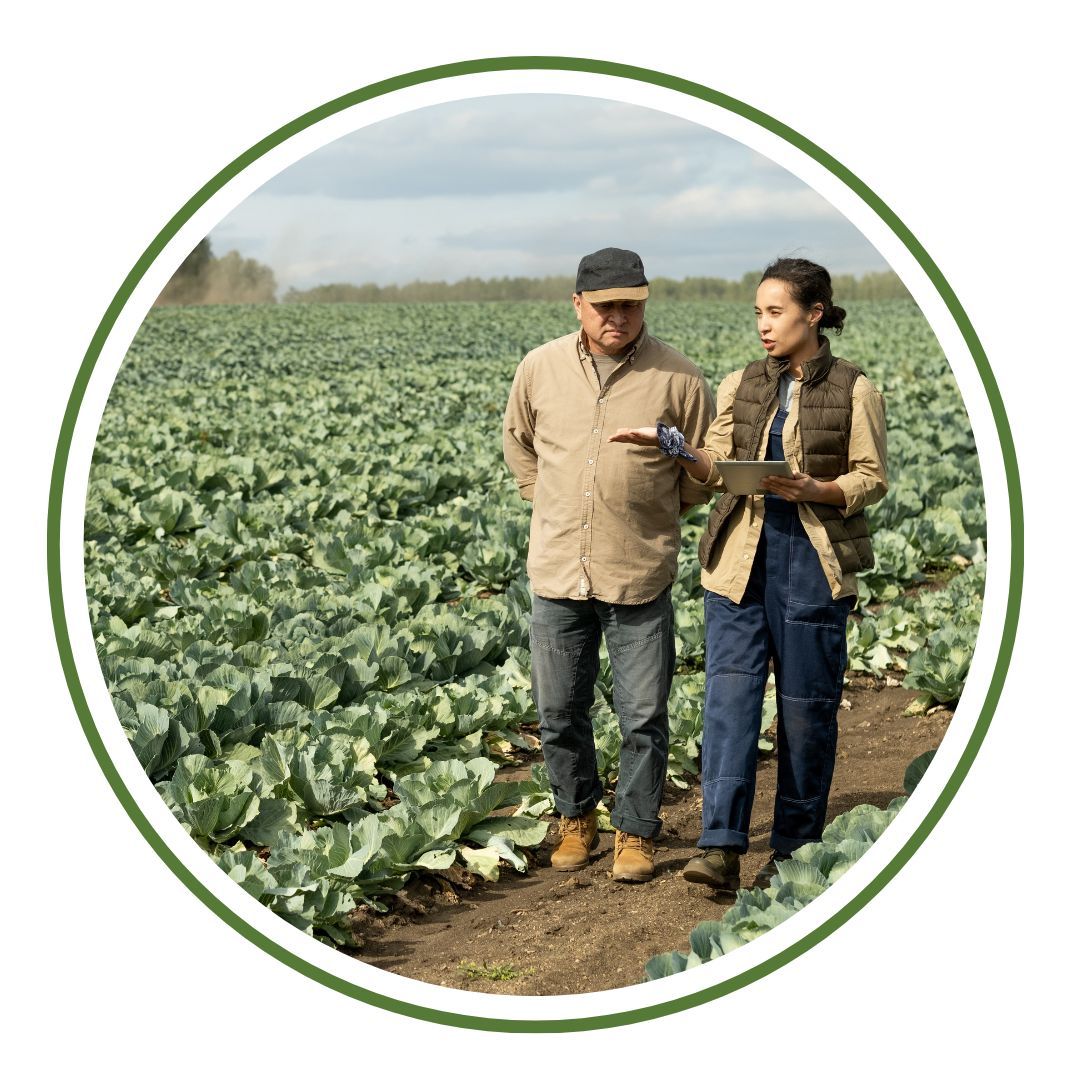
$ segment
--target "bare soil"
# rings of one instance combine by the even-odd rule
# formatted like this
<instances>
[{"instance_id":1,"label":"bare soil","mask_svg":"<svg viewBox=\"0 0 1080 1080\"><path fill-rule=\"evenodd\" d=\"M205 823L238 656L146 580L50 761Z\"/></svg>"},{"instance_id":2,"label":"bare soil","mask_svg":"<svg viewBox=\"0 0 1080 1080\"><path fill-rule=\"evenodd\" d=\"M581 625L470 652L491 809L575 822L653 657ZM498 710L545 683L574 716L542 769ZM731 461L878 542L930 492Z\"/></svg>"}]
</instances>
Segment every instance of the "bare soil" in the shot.
<instances>
[{"instance_id":1,"label":"bare soil","mask_svg":"<svg viewBox=\"0 0 1080 1080\"><path fill-rule=\"evenodd\" d=\"M680 869L695 853L700 827L701 791L696 783L685 791L668 784L661 811L664 827L656 843L656 874L649 883L621 884L611 878L613 833L602 833L600 846L585 871L567 875L550 868L550 853L558 835L554 820L546 842L527 854L531 863L525 875L503 867L499 882L485 883L461 871L418 879L394 900L389 914L358 913L354 929L363 942L353 953L361 961L417 980L486 993L545 995L598 991L641 982L645 963L656 953L687 949L689 931L701 920L719 918L731 903L706 886L686 883ZM903 774L911 759L939 744L953 713L940 707L926 716L904 717L904 710L917 694L877 678L851 675L839 717L838 753L827 819L863 803L884 807L903 792ZM769 838L776 774L775 757L761 757L749 849L741 864L741 885L748 888L770 855Z\"/></svg>"}]
</instances>

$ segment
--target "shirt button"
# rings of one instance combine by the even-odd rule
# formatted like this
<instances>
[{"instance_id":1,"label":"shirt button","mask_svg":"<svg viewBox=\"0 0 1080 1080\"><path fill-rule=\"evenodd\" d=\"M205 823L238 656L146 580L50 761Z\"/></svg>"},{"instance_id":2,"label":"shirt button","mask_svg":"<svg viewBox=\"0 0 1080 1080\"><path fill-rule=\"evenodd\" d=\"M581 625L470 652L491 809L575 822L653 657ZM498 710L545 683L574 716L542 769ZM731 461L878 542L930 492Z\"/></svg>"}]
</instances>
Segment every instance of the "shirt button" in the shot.
<instances>
[{"instance_id":1,"label":"shirt button","mask_svg":"<svg viewBox=\"0 0 1080 1080\"><path fill-rule=\"evenodd\" d=\"M587 562L587 558L586 556L582 556L581 558L581 562L583 563Z\"/></svg>"},{"instance_id":2,"label":"shirt button","mask_svg":"<svg viewBox=\"0 0 1080 1080\"><path fill-rule=\"evenodd\" d=\"M598 400L598 404L602 405L606 403L606 398L602 398Z\"/></svg>"},{"instance_id":3,"label":"shirt button","mask_svg":"<svg viewBox=\"0 0 1080 1080\"><path fill-rule=\"evenodd\" d=\"M591 492L590 491L586 491L584 494L586 498L587 497L591 496Z\"/></svg>"},{"instance_id":4,"label":"shirt button","mask_svg":"<svg viewBox=\"0 0 1080 1080\"><path fill-rule=\"evenodd\" d=\"M592 465L594 462L594 460L592 459L588 459L587 462L587 464Z\"/></svg>"},{"instance_id":5,"label":"shirt button","mask_svg":"<svg viewBox=\"0 0 1080 1080\"><path fill-rule=\"evenodd\" d=\"M749 558L748 554L744 554L743 557L744 561L745 560Z\"/></svg>"},{"instance_id":6,"label":"shirt button","mask_svg":"<svg viewBox=\"0 0 1080 1080\"><path fill-rule=\"evenodd\" d=\"M587 529L589 528L589 524L588 523L584 523L582 527L583 529Z\"/></svg>"},{"instance_id":7,"label":"shirt button","mask_svg":"<svg viewBox=\"0 0 1080 1080\"><path fill-rule=\"evenodd\" d=\"M599 433L599 429L593 429L593 433Z\"/></svg>"}]
</instances>

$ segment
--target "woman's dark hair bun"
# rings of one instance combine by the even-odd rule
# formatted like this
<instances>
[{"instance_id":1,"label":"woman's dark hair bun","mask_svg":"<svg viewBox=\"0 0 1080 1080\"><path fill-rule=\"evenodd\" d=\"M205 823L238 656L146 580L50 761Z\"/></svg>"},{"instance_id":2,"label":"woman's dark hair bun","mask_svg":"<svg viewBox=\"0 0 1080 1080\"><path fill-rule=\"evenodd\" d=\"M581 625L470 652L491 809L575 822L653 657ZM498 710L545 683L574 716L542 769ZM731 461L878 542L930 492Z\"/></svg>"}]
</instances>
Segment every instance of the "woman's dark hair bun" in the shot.
<instances>
[{"instance_id":1,"label":"woman's dark hair bun","mask_svg":"<svg viewBox=\"0 0 1080 1080\"><path fill-rule=\"evenodd\" d=\"M764 271L761 280L780 280L786 284L793 299L806 310L818 303L822 305L823 315L818 325L820 329L833 329L838 334L842 332L846 310L832 304L832 282L828 271L823 267L808 260L796 258L780 258L771 263Z\"/></svg>"},{"instance_id":2,"label":"woman's dark hair bun","mask_svg":"<svg viewBox=\"0 0 1080 1080\"><path fill-rule=\"evenodd\" d=\"M845 309L831 304L825 311L819 323L819 328L824 329L833 329L839 334L841 333L847 313Z\"/></svg>"}]
</instances>

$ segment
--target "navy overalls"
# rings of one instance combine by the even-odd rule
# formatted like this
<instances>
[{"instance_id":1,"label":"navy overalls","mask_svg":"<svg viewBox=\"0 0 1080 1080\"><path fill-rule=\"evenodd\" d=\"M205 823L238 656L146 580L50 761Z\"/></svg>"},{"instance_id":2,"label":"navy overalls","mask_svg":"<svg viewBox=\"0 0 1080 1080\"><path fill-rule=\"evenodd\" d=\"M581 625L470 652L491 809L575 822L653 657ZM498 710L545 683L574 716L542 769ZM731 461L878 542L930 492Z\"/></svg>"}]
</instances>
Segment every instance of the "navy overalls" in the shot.
<instances>
[{"instance_id":1,"label":"navy overalls","mask_svg":"<svg viewBox=\"0 0 1080 1080\"><path fill-rule=\"evenodd\" d=\"M743 854L748 848L761 713L770 659L773 663L777 689L778 773L771 846L784 855L822 836L835 756L838 711L846 662L846 623L854 598L833 599L818 555L803 529L796 504L767 494L757 551L742 602L737 604L718 594L705 591L706 685L702 755L703 830L698 847L726 847ZM767 460L783 460L782 429L788 412L780 407L769 431Z\"/></svg>"}]
</instances>

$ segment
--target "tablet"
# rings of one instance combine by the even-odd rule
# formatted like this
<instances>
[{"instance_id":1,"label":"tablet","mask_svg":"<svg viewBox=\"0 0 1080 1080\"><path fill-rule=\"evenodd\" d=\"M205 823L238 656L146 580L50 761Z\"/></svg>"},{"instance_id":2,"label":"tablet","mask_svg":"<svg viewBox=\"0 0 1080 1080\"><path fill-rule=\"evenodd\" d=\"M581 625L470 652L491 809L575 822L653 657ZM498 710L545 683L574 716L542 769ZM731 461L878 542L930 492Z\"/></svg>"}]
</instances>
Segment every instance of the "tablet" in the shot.
<instances>
[{"instance_id":1,"label":"tablet","mask_svg":"<svg viewBox=\"0 0 1080 1080\"><path fill-rule=\"evenodd\" d=\"M717 468L723 479L727 491L737 495L764 494L760 486L761 479L767 475L776 475L790 478L794 475L787 461L733 461L717 463Z\"/></svg>"}]
</instances>

